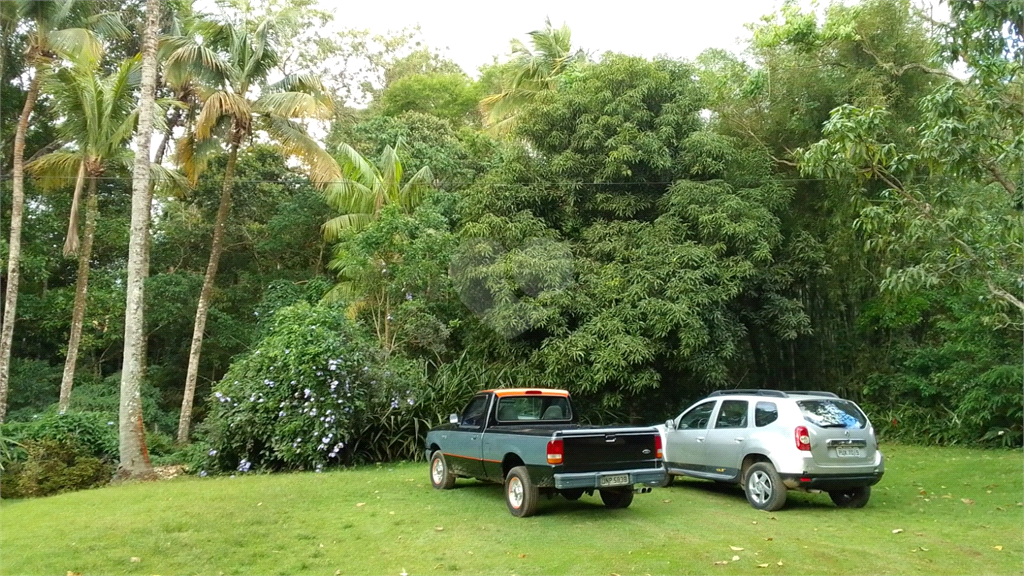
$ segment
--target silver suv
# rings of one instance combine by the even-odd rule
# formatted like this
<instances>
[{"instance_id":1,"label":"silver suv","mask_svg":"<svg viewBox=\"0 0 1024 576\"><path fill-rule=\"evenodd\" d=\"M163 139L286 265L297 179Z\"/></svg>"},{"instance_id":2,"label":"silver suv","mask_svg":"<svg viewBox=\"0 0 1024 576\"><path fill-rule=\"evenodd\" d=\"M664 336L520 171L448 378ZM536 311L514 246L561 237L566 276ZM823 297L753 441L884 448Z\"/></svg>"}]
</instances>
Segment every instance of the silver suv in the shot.
<instances>
[{"instance_id":1,"label":"silver suv","mask_svg":"<svg viewBox=\"0 0 1024 576\"><path fill-rule=\"evenodd\" d=\"M875 433L867 417L855 403L827 391L727 390L715 392L657 428L663 433L664 455L669 474L666 485L677 475L741 484L751 505L762 510L777 510L785 504L788 489L810 492L828 492L835 504L841 507L861 508L869 501L871 486L879 482L884 472L883 455L878 449Z\"/></svg>"}]
</instances>

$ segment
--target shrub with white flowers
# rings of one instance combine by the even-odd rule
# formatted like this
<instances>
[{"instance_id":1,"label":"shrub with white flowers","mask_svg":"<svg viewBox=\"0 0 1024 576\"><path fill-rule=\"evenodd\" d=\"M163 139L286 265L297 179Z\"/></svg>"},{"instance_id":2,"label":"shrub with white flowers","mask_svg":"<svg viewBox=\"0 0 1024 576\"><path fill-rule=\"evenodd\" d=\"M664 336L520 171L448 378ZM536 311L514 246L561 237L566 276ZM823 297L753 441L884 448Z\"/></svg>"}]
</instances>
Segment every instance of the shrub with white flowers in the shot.
<instances>
[{"instance_id":1,"label":"shrub with white flowers","mask_svg":"<svg viewBox=\"0 0 1024 576\"><path fill-rule=\"evenodd\" d=\"M385 358L374 341L363 334L344 314L344 307L300 303L277 310L270 332L252 351L234 362L212 394L207 422L209 449L206 469L240 473L256 470L300 469L320 471L326 466L350 462L358 456L357 450L369 422L377 419L380 411L400 416L414 408L421 374L411 362Z\"/></svg>"}]
</instances>

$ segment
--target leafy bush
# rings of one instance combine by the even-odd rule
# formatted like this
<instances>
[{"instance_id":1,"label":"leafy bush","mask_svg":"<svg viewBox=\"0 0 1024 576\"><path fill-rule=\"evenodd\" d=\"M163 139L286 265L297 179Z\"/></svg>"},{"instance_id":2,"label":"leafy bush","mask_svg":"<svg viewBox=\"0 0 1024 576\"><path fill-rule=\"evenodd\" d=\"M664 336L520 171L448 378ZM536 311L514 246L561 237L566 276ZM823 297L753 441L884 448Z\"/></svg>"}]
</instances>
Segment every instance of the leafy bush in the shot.
<instances>
[{"instance_id":1,"label":"leafy bush","mask_svg":"<svg viewBox=\"0 0 1024 576\"><path fill-rule=\"evenodd\" d=\"M206 426L210 447L204 468L219 471L261 469L316 469L357 459L361 455L377 453L367 445L388 440L382 437L368 437L371 422L379 423L381 417L402 419L415 404L421 380L414 363L385 357L374 343L344 316L344 308L300 303L277 310L270 333L253 350L234 363L214 390Z\"/></svg>"},{"instance_id":2,"label":"leafy bush","mask_svg":"<svg viewBox=\"0 0 1024 576\"><path fill-rule=\"evenodd\" d=\"M6 479L13 482L9 488L5 486L4 497L39 497L100 486L110 482L115 466L99 458L88 454L88 448L68 438L56 439L46 439L26 441L24 445L28 460L19 464Z\"/></svg>"},{"instance_id":3,"label":"leafy bush","mask_svg":"<svg viewBox=\"0 0 1024 576\"><path fill-rule=\"evenodd\" d=\"M70 412L63 414L49 413L34 421L23 426L15 439L26 445L26 452L29 441L51 440L66 446L75 446L83 454L111 462L116 462L119 457L119 446L117 434L117 423L106 414L93 412Z\"/></svg>"}]
</instances>

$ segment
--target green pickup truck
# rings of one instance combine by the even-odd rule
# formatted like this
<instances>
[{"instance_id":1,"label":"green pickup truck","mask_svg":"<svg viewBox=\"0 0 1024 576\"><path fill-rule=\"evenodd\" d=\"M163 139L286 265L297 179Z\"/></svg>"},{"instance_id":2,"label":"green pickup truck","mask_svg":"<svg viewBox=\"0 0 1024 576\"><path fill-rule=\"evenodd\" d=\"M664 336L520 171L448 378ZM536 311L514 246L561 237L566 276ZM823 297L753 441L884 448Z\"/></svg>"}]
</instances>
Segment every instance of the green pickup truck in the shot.
<instances>
[{"instance_id":1,"label":"green pickup truck","mask_svg":"<svg viewBox=\"0 0 1024 576\"><path fill-rule=\"evenodd\" d=\"M552 389L497 389L478 392L461 413L450 415L450 423L430 430L426 438L426 455L430 465L431 482L435 489L451 489L459 476L503 483L508 510L517 518L534 514L541 493L550 498L559 493L569 501L597 491L608 508L626 508L632 502L634 491L646 492L666 480L660 433L653 427L592 427L579 425L567 391Z\"/></svg>"}]
</instances>

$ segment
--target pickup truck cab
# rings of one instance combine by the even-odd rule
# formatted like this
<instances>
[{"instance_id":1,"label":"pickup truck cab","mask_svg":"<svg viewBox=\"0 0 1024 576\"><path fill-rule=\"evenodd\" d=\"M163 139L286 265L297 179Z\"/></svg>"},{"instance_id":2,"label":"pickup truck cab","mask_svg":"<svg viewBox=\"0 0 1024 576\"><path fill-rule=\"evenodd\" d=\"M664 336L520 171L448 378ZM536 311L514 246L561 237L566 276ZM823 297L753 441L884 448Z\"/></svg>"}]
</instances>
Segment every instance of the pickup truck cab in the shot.
<instances>
[{"instance_id":1,"label":"pickup truck cab","mask_svg":"<svg viewBox=\"0 0 1024 576\"><path fill-rule=\"evenodd\" d=\"M627 508L633 500L634 485L641 485L636 491L645 492L665 482L666 474L662 459L661 436L654 427L592 427L579 425L567 391L555 389L498 389L481 391L472 398L461 414L451 414L449 424L433 428L426 436L426 455L430 465L431 482L435 489L451 489L459 477L504 483L507 507L513 516L524 517L534 514L541 493L550 498L559 493L568 500L577 500L585 493L592 495L596 489L608 508Z\"/></svg>"}]
</instances>

